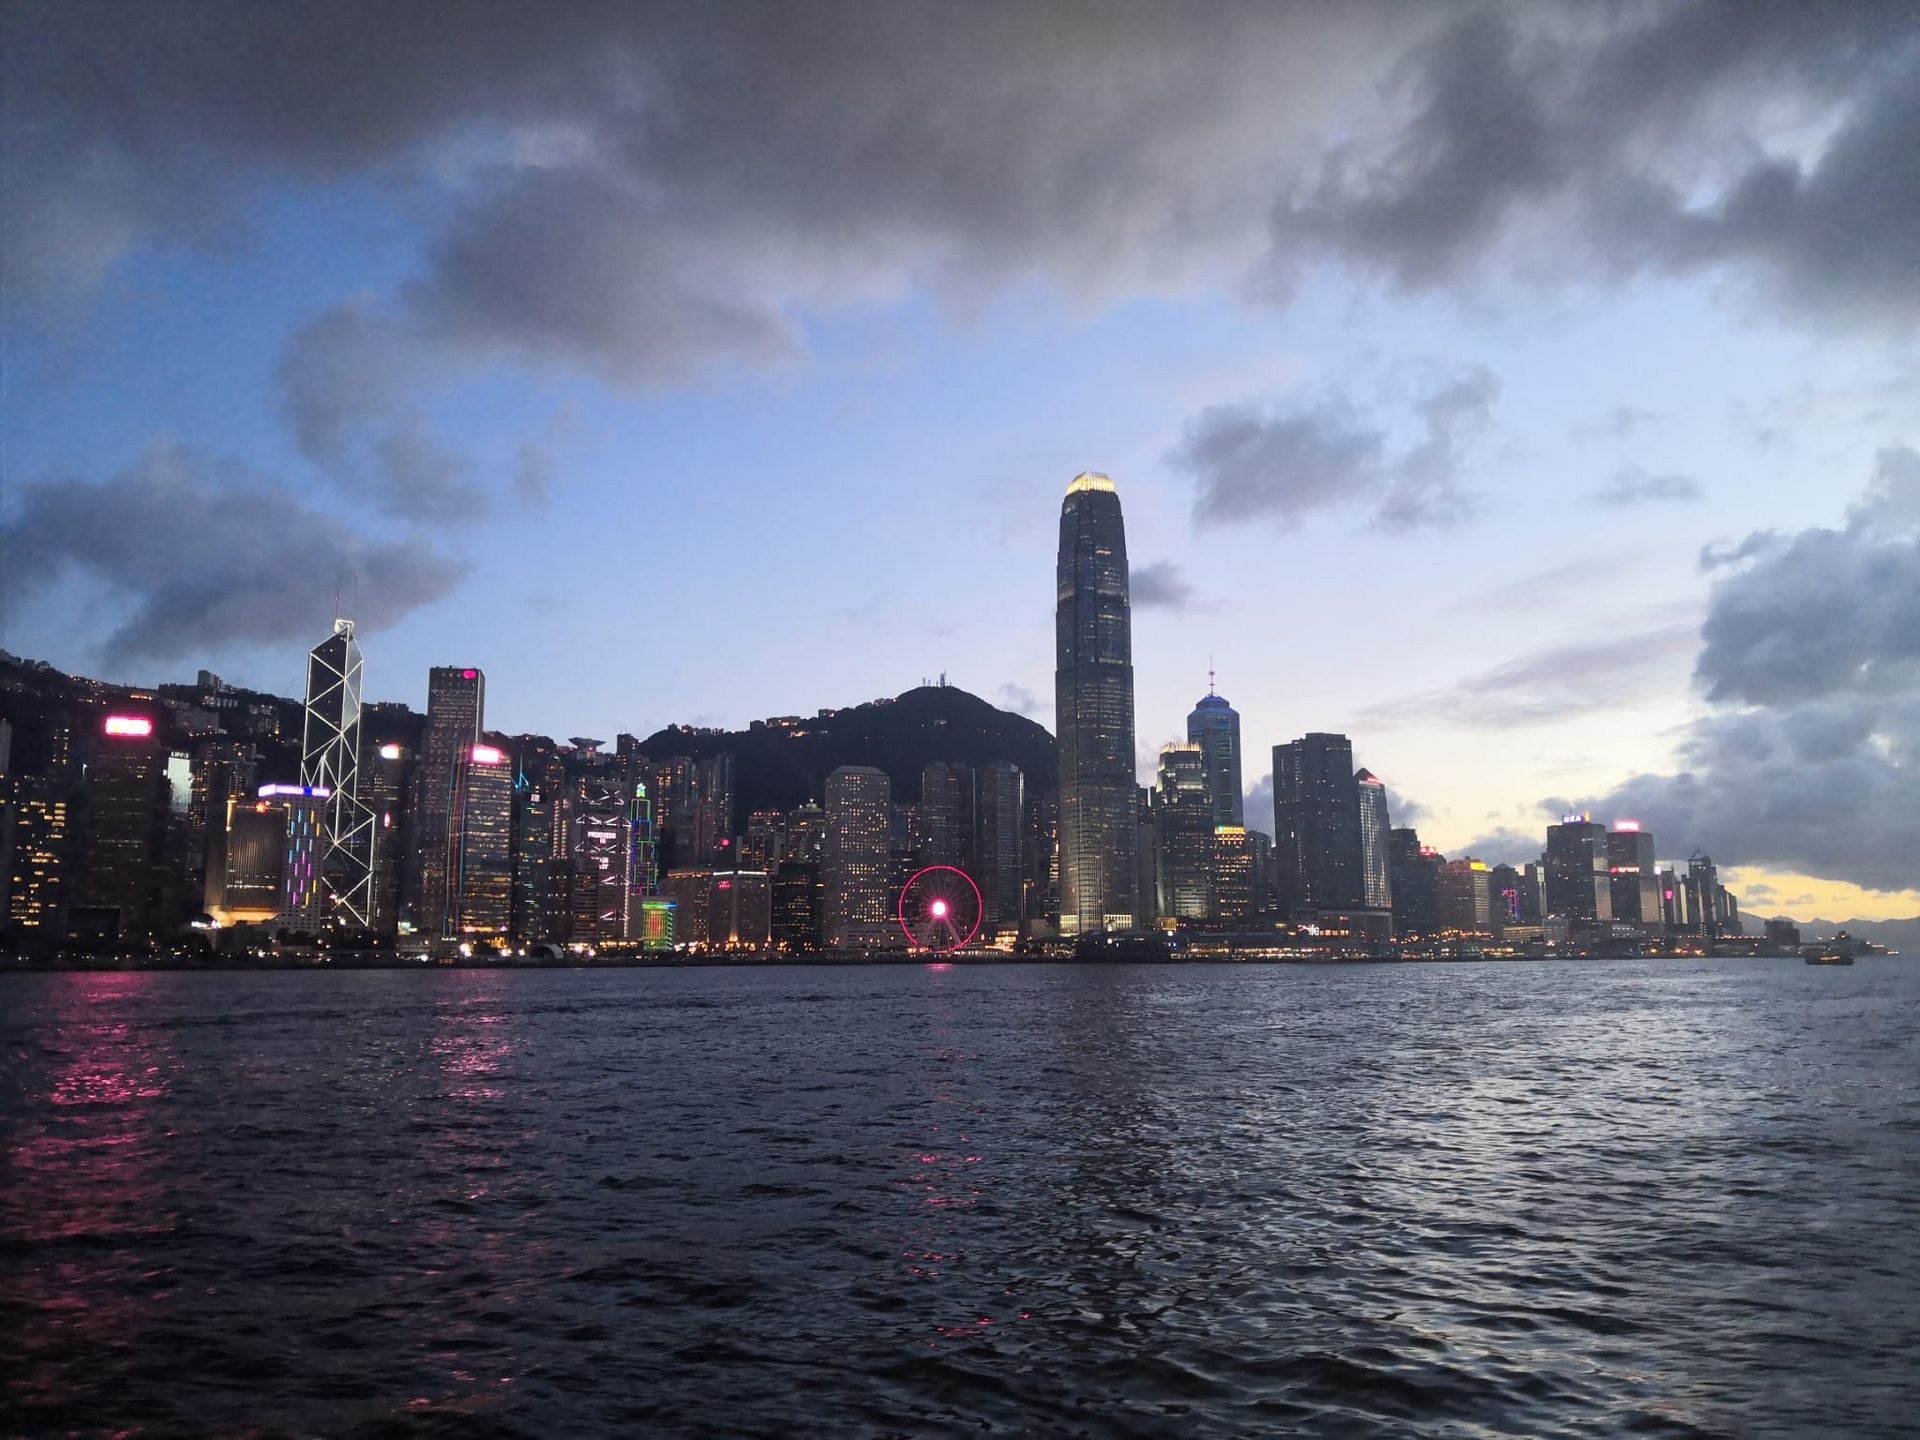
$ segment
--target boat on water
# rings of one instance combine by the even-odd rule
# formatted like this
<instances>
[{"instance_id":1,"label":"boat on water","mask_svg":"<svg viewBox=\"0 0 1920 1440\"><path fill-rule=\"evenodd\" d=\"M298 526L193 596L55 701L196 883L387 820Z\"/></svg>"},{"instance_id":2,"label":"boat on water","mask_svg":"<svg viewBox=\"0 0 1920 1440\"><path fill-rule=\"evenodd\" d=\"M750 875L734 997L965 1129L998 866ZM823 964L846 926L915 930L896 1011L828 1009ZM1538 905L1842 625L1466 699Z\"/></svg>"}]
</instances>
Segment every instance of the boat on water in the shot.
<instances>
[{"instance_id":1,"label":"boat on water","mask_svg":"<svg viewBox=\"0 0 1920 1440\"><path fill-rule=\"evenodd\" d=\"M1855 962L1855 955L1860 944L1844 929L1837 932L1830 941L1807 947L1802 951L1805 962L1810 965L1852 966Z\"/></svg>"}]
</instances>

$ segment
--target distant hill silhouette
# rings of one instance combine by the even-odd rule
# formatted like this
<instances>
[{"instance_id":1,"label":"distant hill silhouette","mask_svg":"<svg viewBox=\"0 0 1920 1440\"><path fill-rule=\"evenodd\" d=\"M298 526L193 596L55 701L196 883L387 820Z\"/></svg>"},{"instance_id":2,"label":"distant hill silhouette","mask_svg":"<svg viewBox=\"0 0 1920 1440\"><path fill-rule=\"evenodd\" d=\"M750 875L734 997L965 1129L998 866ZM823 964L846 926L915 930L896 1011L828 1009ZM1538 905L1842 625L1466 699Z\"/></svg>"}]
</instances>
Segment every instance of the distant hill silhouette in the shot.
<instances>
[{"instance_id":1,"label":"distant hill silhouette","mask_svg":"<svg viewBox=\"0 0 1920 1440\"><path fill-rule=\"evenodd\" d=\"M1056 742L1044 727L954 686L921 686L897 696L819 715L778 722L756 721L747 731L721 732L671 725L640 742L644 753L655 760L683 754L701 760L723 751L734 752L738 822L754 809L791 809L809 800L820 801L825 776L842 765L873 765L891 776L896 804L918 801L922 768L936 760L972 764L1009 760L1023 771L1029 795L1054 786L1057 778Z\"/></svg>"}]
</instances>

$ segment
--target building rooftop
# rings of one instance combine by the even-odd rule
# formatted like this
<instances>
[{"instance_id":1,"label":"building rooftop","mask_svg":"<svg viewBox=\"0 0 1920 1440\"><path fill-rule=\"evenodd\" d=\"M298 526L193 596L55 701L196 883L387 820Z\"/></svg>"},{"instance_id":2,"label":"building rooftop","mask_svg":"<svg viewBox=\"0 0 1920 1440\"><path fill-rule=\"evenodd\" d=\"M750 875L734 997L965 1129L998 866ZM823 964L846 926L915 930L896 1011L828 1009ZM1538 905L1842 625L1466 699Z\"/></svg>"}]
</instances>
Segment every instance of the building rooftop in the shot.
<instances>
[{"instance_id":1,"label":"building rooftop","mask_svg":"<svg viewBox=\"0 0 1920 1440\"><path fill-rule=\"evenodd\" d=\"M1116 489L1113 481L1105 473L1094 471L1087 471L1079 474L1069 484L1067 494L1071 494L1089 491L1115 493Z\"/></svg>"}]
</instances>

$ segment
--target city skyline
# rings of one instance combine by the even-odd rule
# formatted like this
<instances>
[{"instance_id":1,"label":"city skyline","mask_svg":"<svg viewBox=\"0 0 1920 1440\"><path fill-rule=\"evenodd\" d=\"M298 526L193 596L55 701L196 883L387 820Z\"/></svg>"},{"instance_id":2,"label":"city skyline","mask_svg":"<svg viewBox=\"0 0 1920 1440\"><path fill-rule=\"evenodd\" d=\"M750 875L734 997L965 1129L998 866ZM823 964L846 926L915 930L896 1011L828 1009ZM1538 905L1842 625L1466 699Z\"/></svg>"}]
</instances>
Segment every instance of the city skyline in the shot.
<instances>
[{"instance_id":1,"label":"city skyline","mask_svg":"<svg viewBox=\"0 0 1920 1440\"><path fill-rule=\"evenodd\" d=\"M1914 32L1893 7L1753 13L1665 5L1567 23L1565 10L1238 11L1213 29L1128 11L1095 44L1075 21L986 8L966 27L925 12L891 25L838 11L780 46L803 61L765 88L766 37L689 17L563 16L468 37L459 65L431 16L395 23L393 70L354 66L344 20L316 20L312 61L288 82L230 62L258 52L258 19L214 6L189 47L149 16L104 24L79 5L7 15L7 343L4 645L73 672L148 683L207 668L276 694L299 693L298 656L340 608L372 643L368 695L420 706L419 674L463 656L485 664L506 730L613 734L843 706L938 673L1052 727L1045 520L1064 478L1092 466L1122 483L1135 543L1136 775L1148 780L1216 663L1253 755L1315 730L1347 733L1408 815L1450 855L1536 833L1576 804L1712 852L1742 893L1781 908L1878 917L1914 914L1916 661L1904 609L1920 579L1920 372L1911 250ZM677 628L625 666L604 663L603 586L627 564L612 535L650 557L644 610ZM644 73L717 143L651 129L611 75L568 88L546 83L599 53L645 55ZM827 93L871 96L844 131L797 120ZM1310 657L1275 634L1294 617L1324 628ZM930 188L902 155L947 156ZM139 73L147 84L108 92L93 77ZM1243 776L1260 826L1262 762ZM1533 135L1551 163L1497 141Z\"/></svg>"}]
</instances>

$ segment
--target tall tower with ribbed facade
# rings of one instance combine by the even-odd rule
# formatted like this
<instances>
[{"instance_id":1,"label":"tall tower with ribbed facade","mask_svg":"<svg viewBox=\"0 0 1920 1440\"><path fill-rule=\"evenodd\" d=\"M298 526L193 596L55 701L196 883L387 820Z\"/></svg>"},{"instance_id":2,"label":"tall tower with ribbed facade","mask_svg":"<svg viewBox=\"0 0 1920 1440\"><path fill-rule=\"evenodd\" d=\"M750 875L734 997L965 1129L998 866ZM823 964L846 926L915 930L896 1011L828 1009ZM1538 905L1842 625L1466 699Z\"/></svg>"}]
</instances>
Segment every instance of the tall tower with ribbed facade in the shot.
<instances>
[{"instance_id":1,"label":"tall tower with ribbed facade","mask_svg":"<svg viewBox=\"0 0 1920 1440\"><path fill-rule=\"evenodd\" d=\"M1057 574L1056 722L1059 759L1059 839L1061 932L1067 936L1133 927L1139 912L1136 902L1137 787L1128 563L1121 506L1112 479L1098 472L1084 472L1070 483L1062 506Z\"/></svg>"}]
</instances>

